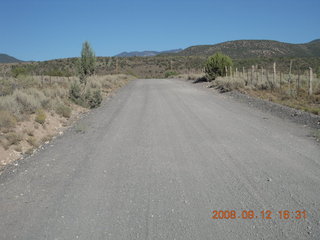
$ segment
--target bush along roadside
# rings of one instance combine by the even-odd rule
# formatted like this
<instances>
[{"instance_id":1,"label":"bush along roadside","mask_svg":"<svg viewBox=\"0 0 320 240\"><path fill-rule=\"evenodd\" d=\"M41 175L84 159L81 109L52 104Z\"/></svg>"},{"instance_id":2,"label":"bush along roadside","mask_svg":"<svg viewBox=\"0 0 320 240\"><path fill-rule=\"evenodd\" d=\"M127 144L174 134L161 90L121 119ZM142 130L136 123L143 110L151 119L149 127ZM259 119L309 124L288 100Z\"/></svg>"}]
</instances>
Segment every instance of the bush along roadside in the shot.
<instances>
[{"instance_id":1,"label":"bush along roadside","mask_svg":"<svg viewBox=\"0 0 320 240\"><path fill-rule=\"evenodd\" d=\"M35 147L47 142L54 136L60 133L62 128L71 124L77 117L80 113L85 112L89 109L98 107L101 103L104 97L114 90L124 85L130 80L135 78L127 75L111 75L99 76L95 75L95 56L93 51L88 42L84 42L81 55L78 61L78 76L70 77L59 77L33 76L29 73L18 69L15 77L0 77L0 168L5 165L19 158L24 154L32 153Z\"/></svg>"},{"instance_id":2,"label":"bush along roadside","mask_svg":"<svg viewBox=\"0 0 320 240\"><path fill-rule=\"evenodd\" d=\"M101 84L95 84L95 82L88 81L89 77L94 75L95 71L96 59L95 54L88 41L84 42L82 47L81 56L78 61L78 69L79 81L74 81L71 86L69 91L70 99L75 103L83 107L95 108L101 105L102 99L101 88Z\"/></svg>"},{"instance_id":3,"label":"bush along roadside","mask_svg":"<svg viewBox=\"0 0 320 240\"><path fill-rule=\"evenodd\" d=\"M116 89L123 86L134 77L125 75L111 75L99 76L95 75L88 77L86 86L80 83L79 77L66 78L68 77L56 77L54 81L40 81L45 77L39 76L25 76L29 79L33 79L31 85L26 88L20 88L19 82L25 82L12 78L4 79L0 79L2 81L6 81L10 83L16 83L16 89L0 97L0 169L5 165L19 158L25 154L29 154L33 152L35 148L40 146L54 136L60 133L64 127L68 126L75 120L79 114L87 111L100 105L103 99Z\"/></svg>"}]
</instances>

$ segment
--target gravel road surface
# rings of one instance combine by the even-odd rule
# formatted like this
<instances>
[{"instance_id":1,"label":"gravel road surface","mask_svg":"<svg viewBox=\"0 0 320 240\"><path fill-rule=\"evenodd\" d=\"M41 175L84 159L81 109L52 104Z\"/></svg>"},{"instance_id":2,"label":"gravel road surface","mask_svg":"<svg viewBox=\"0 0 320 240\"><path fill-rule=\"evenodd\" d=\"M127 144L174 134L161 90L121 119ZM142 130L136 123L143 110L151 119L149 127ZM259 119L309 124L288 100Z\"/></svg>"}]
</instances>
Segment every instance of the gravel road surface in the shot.
<instances>
[{"instance_id":1,"label":"gravel road surface","mask_svg":"<svg viewBox=\"0 0 320 240\"><path fill-rule=\"evenodd\" d=\"M303 126L284 120L237 102L225 96L202 90L183 80L135 80L122 89L111 99L79 121L76 126L67 130L64 135L57 138L33 156L19 162L19 166L10 166L0 175L0 240L19 239L38 240L51 239L144 239L148 240L165 239L191 239L320 239L320 145L310 137L310 130ZM214 211L233 211L237 219L212 219ZM289 210L289 219L281 218L279 211ZM270 219L264 219L261 212L270 214ZM252 210L255 214L252 219L242 219L250 216ZM307 215L296 219L303 210ZM220 212L222 218L231 215Z\"/></svg>"}]
</instances>

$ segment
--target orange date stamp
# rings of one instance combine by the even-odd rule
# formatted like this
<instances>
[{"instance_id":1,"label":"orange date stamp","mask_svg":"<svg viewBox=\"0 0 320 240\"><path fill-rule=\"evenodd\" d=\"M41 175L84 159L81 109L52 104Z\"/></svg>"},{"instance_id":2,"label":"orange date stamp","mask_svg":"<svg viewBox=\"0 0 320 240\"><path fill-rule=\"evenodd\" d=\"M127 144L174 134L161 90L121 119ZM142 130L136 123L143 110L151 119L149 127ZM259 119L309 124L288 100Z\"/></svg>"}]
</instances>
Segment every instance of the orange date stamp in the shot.
<instances>
[{"instance_id":1,"label":"orange date stamp","mask_svg":"<svg viewBox=\"0 0 320 240\"><path fill-rule=\"evenodd\" d=\"M307 214L306 210L296 210L292 211L286 210L282 210L275 212L268 210L259 211L249 210L238 210L240 211L232 210L213 210L211 218L216 220L221 219L264 219L268 220L275 219L282 219L286 220L291 219L305 219L307 218Z\"/></svg>"}]
</instances>

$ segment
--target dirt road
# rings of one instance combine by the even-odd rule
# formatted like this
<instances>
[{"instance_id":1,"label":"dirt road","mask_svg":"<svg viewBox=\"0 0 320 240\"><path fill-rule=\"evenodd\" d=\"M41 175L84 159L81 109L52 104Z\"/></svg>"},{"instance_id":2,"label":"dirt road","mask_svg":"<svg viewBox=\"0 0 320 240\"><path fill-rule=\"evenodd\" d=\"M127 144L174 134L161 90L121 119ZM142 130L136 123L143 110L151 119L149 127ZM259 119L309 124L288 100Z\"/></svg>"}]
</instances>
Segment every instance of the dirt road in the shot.
<instances>
[{"instance_id":1,"label":"dirt road","mask_svg":"<svg viewBox=\"0 0 320 240\"><path fill-rule=\"evenodd\" d=\"M186 82L175 80L135 80L121 90L110 100L84 118L74 127L48 145L44 150L8 169L0 177L0 239L86 239L182 239L319 239L320 233L320 146L308 136L309 132L306 128L248 107L223 96L198 89ZM220 217L234 217L230 211L234 210L236 219L212 219L214 210L228 211ZM282 220L279 211L289 210L290 215L282 213Z\"/></svg>"}]
</instances>

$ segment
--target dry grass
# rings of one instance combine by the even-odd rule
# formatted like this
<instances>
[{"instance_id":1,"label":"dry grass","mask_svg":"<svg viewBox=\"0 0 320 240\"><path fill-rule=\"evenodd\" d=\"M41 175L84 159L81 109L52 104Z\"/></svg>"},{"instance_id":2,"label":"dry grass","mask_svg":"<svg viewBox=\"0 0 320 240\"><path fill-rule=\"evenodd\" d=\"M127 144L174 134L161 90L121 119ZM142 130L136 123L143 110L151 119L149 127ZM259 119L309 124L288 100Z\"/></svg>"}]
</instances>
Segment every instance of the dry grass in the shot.
<instances>
[{"instance_id":1,"label":"dry grass","mask_svg":"<svg viewBox=\"0 0 320 240\"><path fill-rule=\"evenodd\" d=\"M281 82L280 79L273 80L271 77L261 76L253 79L247 78L247 76L238 75L240 76L226 77L220 77L212 82L212 86L219 90L221 92L225 92L235 90L257 97L282 104L294 108L312 113L318 115L320 114L320 79L314 78L313 83L313 95L308 95L308 80L307 76L291 76L291 81L288 81L288 75L282 75Z\"/></svg>"},{"instance_id":2,"label":"dry grass","mask_svg":"<svg viewBox=\"0 0 320 240\"><path fill-rule=\"evenodd\" d=\"M87 111L83 107L75 105L69 97L69 92L72 82L78 81L78 77L58 77L36 76L20 76L16 78L6 78L0 77L0 145L3 147L1 151L0 162L2 165L16 159L20 156L17 152L33 152L33 148L37 147L39 143L49 141L53 136L59 132L59 128L67 126L69 122L75 120L78 113ZM125 85L129 80L134 79L134 77L121 74L119 75L91 76L88 80L88 83L85 90L93 92L98 91L102 91L104 97L112 91Z\"/></svg>"},{"instance_id":3,"label":"dry grass","mask_svg":"<svg viewBox=\"0 0 320 240\"><path fill-rule=\"evenodd\" d=\"M34 137L28 137L26 140L28 144L34 147L38 146L37 145L37 139Z\"/></svg>"},{"instance_id":4,"label":"dry grass","mask_svg":"<svg viewBox=\"0 0 320 240\"><path fill-rule=\"evenodd\" d=\"M192 73L188 74L179 74L175 76L172 77L175 78L190 80L195 80L200 79L204 77L203 74L204 73Z\"/></svg>"},{"instance_id":5,"label":"dry grass","mask_svg":"<svg viewBox=\"0 0 320 240\"><path fill-rule=\"evenodd\" d=\"M7 143L9 146L14 145L15 145L21 141L22 141L22 137L21 135L16 133L11 132L6 135Z\"/></svg>"},{"instance_id":6,"label":"dry grass","mask_svg":"<svg viewBox=\"0 0 320 240\"><path fill-rule=\"evenodd\" d=\"M0 128L5 128L9 129L14 127L16 126L16 122L17 122L15 117L14 116L14 115L7 111L0 111Z\"/></svg>"},{"instance_id":7,"label":"dry grass","mask_svg":"<svg viewBox=\"0 0 320 240\"><path fill-rule=\"evenodd\" d=\"M59 102L55 107L55 112L61 116L65 117L66 118L70 118L72 110L71 108L62 102Z\"/></svg>"}]
</instances>

